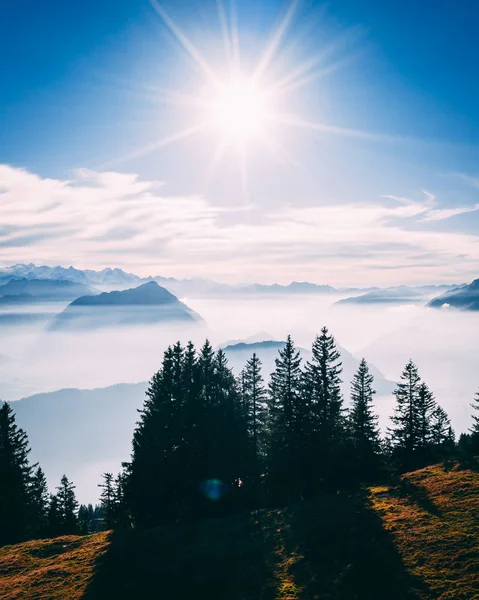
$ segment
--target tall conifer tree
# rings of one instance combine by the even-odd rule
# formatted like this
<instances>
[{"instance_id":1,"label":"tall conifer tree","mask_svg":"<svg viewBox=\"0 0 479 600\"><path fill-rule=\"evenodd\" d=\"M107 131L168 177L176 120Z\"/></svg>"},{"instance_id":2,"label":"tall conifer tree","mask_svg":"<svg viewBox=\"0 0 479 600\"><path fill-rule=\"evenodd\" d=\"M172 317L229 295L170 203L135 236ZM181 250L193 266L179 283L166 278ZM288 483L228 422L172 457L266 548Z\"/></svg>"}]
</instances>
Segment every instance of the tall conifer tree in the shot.
<instances>
[{"instance_id":1,"label":"tall conifer tree","mask_svg":"<svg viewBox=\"0 0 479 600\"><path fill-rule=\"evenodd\" d=\"M32 467L29 462L28 457L30 451L26 433L16 425L14 414L9 404L5 403L0 407L0 543L10 543L25 539L31 527L31 504L30 487L32 476Z\"/></svg>"},{"instance_id":2,"label":"tall conifer tree","mask_svg":"<svg viewBox=\"0 0 479 600\"><path fill-rule=\"evenodd\" d=\"M373 397L376 392L373 388L374 378L370 371L366 361L363 357L351 384L351 407L348 418L348 425L353 454L351 458L361 479L373 477L377 474L379 465L380 445L380 440L377 415L373 411Z\"/></svg>"},{"instance_id":3,"label":"tall conifer tree","mask_svg":"<svg viewBox=\"0 0 479 600\"><path fill-rule=\"evenodd\" d=\"M417 431L416 435L417 439L416 445L416 449L418 464L425 463L430 459L432 452L432 434L433 416L437 406L435 399L431 391L425 382L421 382L418 389L416 404L416 416L417 422L416 427Z\"/></svg>"},{"instance_id":4,"label":"tall conifer tree","mask_svg":"<svg viewBox=\"0 0 479 600\"><path fill-rule=\"evenodd\" d=\"M170 346L164 353L161 369L153 375L146 393L147 398L140 414L140 419L133 437L133 449L128 486L128 494L129 504L133 517L139 525L154 525L177 514L177 504L179 491L177 482L180 474L177 468L177 456L175 452L179 445L181 430L178 428L180 409L175 393L177 386L177 378L175 374L177 367L179 348L175 351Z\"/></svg>"},{"instance_id":5,"label":"tall conifer tree","mask_svg":"<svg viewBox=\"0 0 479 600\"><path fill-rule=\"evenodd\" d=\"M31 532L34 537L43 537L46 533L48 529L48 518L49 496L48 488L46 478L42 469L38 466L31 477L29 489L30 501L31 523Z\"/></svg>"},{"instance_id":6,"label":"tall conifer tree","mask_svg":"<svg viewBox=\"0 0 479 600\"><path fill-rule=\"evenodd\" d=\"M60 535L64 533L63 528L63 521L62 512L60 506L59 500L56 494L50 495L47 516L47 523L48 533L50 537L55 537Z\"/></svg>"},{"instance_id":7,"label":"tall conifer tree","mask_svg":"<svg viewBox=\"0 0 479 600\"><path fill-rule=\"evenodd\" d=\"M314 341L312 347L312 359L307 362L303 378L304 384L303 391L307 405L310 409L312 419L309 443L309 469L312 479L312 486L316 487L341 476L338 459L342 451L342 443L344 439L344 421L342 405L343 401L340 387L341 379L342 365L334 337L329 332L327 327L323 327L320 334Z\"/></svg>"},{"instance_id":8,"label":"tall conifer tree","mask_svg":"<svg viewBox=\"0 0 479 600\"><path fill-rule=\"evenodd\" d=\"M479 448L479 390L475 396L472 404L471 405L474 411L472 418L473 421L472 426L470 429L470 432L477 442Z\"/></svg>"},{"instance_id":9,"label":"tall conifer tree","mask_svg":"<svg viewBox=\"0 0 479 600\"><path fill-rule=\"evenodd\" d=\"M270 432L269 447L269 476L271 492L275 495L291 499L302 494L302 482L304 478L303 470L307 453L310 416L302 389L301 356L289 334L284 347L278 350L278 356L275 360L275 369L271 376L269 387Z\"/></svg>"},{"instance_id":10,"label":"tall conifer tree","mask_svg":"<svg viewBox=\"0 0 479 600\"><path fill-rule=\"evenodd\" d=\"M79 506L74 492L75 488L72 482L70 482L66 475L63 475L60 482L60 486L56 487L57 491L56 497L57 499L61 523L61 534L74 534L78 532L78 524L77 511Z\"/></svg>"},{"instance_id":11,"label":"tall conifer tree","mask_svg":"<svg viewBox=\"0 0 479 600\"><path fill-rule=\"evenodd\" d=\"M404 369L394 394L396 398L396 406L394 414L391 418L394 427L389 429L391 446L392 446L394 455L401 468L406 469L411 469L414 465L414 452L417 448L418 444L418 399L421 382L417 367L413 361L409 360Z\"/></svg>"},{"instance_id":12,"label":"tall conifer tree","mask_svg":"<svg viewBox=\"0 0 479 600\"><path fill-rule=\"evenodd\" d=\"M438 460L450 458L454 454L455 448L455 434L452 428L450 420L446 412L438 405L436 405L432 413L431 420L431 437L430 442L432 447L431 452L435 460Z\"/></svg>"},{"instance_id":13,"label":"tall conifer tree","mask_svg":"<svg viewBox=\"0 0 479 600\"><path fill-rule=\"evenodd\" d=\"M256 470L261 468L262 461L264 460L266 447L267 407L267 394L261 370L262 364L258 356L254 353L251 359L247 361L244 372L243 405L246 409L247 428L249 433L253 448Z\"/></svg>"},{"instance_id":14,"label":"tall conifer tree","mask_svg":"<svg viewBox=\"0 0 479 600\"><path fill-rule=\"evenodd\" d=\"M104 522L107 529L113 528L116 524L116 517L117 509L115 493L115 488L113 474L108 472L103 474L103 483L98 485L102 490L100 497L100 504L102 509Z\"/></svg>"}]
</instances>

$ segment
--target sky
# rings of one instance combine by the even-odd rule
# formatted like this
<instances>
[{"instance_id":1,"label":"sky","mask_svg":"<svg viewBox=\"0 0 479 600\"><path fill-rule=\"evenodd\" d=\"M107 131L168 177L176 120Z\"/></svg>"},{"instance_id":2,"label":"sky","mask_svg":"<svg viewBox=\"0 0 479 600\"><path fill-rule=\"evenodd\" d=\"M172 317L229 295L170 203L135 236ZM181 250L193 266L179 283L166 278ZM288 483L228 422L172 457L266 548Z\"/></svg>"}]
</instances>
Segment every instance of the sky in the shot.
<instances>
[{"instance_id":1,"label":"sky","mask_svg":"<svg viewBox=\"0 0 479 600\"><path fill-rule=\"evenodd\" d=\"M3 0L0 11L0 265L30 262L86 268L120 267L144 275L211 278L222 281L280 283L303 280L340 285L393 285L401 283L466 282L478 277L479 260L479 78L477 74L479 7L474 0L451 1L439 0L342 0L325 3L233 0L112 0L72 2L63 0Z\"/></svg>"}]
</instances>

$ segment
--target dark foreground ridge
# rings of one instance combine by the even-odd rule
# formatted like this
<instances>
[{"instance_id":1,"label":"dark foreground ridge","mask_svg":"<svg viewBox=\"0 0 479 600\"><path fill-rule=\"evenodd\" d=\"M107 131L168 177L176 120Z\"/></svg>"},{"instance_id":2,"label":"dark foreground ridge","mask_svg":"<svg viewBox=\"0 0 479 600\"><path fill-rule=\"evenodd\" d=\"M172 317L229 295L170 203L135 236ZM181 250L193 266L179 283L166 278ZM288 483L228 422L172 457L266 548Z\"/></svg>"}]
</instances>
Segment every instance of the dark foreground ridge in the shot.
<instances>
[{"instance_id":1,"label":"dark foreground ridge","mask_svg":"<svg viewBox=\"0 0 479 600\"><path fill-rule=\"evenodd\" d=\"M148 598L230 600L377 600L474 599L479 594L478 571L479 531L479 473L456 467L433 466L402 476L395 485L371 487L356 493L321 494L311 500L287 508L257 511L221 518L179 523L148 530L105 532L82 537L72 536L28 542L0 549L0 586L2 599L60 599Z\"/></svg>"}]
</instances>

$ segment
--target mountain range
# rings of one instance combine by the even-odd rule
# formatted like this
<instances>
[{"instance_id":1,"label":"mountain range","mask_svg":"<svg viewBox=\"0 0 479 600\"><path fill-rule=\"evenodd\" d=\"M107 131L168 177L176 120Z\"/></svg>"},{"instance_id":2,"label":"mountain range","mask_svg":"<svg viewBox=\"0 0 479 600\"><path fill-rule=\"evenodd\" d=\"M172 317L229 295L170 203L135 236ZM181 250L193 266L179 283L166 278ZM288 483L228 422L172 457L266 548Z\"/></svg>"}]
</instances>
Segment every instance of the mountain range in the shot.
<instances>
[{"instance_id":1,"label":"mountain range","mask_svg":"<svg viewBox=\"0 0 479 600\"><path fill-rule=\"evenodd\" d=\"M442 285L420 286L414 287L401 285L401 286L372 290L362 294L342 299L335 303L336 305L353 304L422 304L430 298L438 294L449 291L456 288L458 286Z\"/></svg>"},{"instance_id":2,"label":"mountain range","mask_svg":"<svg viewBox=\"0 0 479 600\"><path fill-rule=\"evenodd\" d=\"M151 281L137 287L121 291L104 292L94 296L83 296L75 300L56 316L50 328L54 330L77 329L96 329L109 326L180 322L202 322L201 317L163 287L159 286L156 282Z\"/></svg>"},{"instance_id":3,"label":"mountain range","mask_svg":"<svg viewBox=\"0 0 479 600\"><path fill-rule=\"evenodd\" d=\"M479 311L479 279L476 279L470 284L458 287L445 293L429 302L428 306L435 308L449 307L471 311Z\"/></svg>"},{"instance_id":4,"label":"mountain range","mask_svg":"<svg viewBox=\"0 0 479 600\"><path fill-rule=\"evenodd\" d=\"M80 270L71 266L67 268L61 267L37 266L32 263L15 265L0 269L0 296L10 296L7 300L0 301L0 304L18 304L34 302L39 294L34 292L43 288L39 282L44 282L46 290L51 289L50 298L56 288L59 292L55 299L72 299L107 291L121 291L141 286L147 283L155 282L179 298L192 297L217 298L239 296L267 297L310 294L343 295L352 294L340 300L335 304L371 304L412 303L423 304L435 298L428 306L436 307L445 304L469 310L477 310L477 280L469 285L432 285L355 288L335 288L329 285L295 281L286 285L274 284L268 285L255 283L246 285L236 285L221 283L201 278L181 279L159 276L140 277L117 268L106 268L100 271L88 269ZM64 294L68 287L65 282L83 287L70 287L68 296ZM12 298L29 293L33 297ZM35 282L29 291L28 281ZM47 291L43 291L42 297L48 296Z\"/></svg>"},{"instance_id":5,"label":"mountain range","mask_svg":"<svg viewBox=\"0 0 479 600\"><path fill-rule=\"evenodd\" d=\"M47 300L61 301L77 299L80 296L90 296L99 293L97 290L86 284L69 280L47 279L49 280L21 278L9 280L6 284L0 286L0 298L6 299L10 302L31 302Z\"/></svg>"},{"instance_id":6,"label":"mountain range","mask_svg":"<svg viewBox=\"0 0 479 600\"><path fill-rule=\"evenodd\" d=\"M66 280L88 285L96 286L104 291L119 290L130 288L152 281L156 282L176 295L183 296L193 295L200 296L218 296L241 293L246 295L267 294L277 294L334 293L338 291L334 287L307 282L293 282L287 285L274 284L270 285L257 284L243 285L231 285L200 278L178 279L170 277L156 276L141 277L118 268L106 268L100 271L88 269L83 270L77 269L71 266L67 268L61 267L37 266L32 263L29 264L18 264L0 269L0 284L17 279ZM355 292L358 288L349 288L343 291Z\"/></svg>"},{"instance_id":7,"label":"mountain range","mask_svg":"<svg viewBox=\"0 0 479 600\"><path fill-rule=\"evenodd\" d=\"M66 280L93 286L104 291L121 290L137 286L152 281L156 282L177 296L217 297L241 294L245 295L282 294L323 294L364 292L371 291L378 288L335 288L329 285L324 285L308 282L292 282L287 285L274 284L270 285L256 284L235 285L220 283L202 278L178 279L170 277L156 276L141 277L118 268L106 268L100 271L88 269L83 270L77 269L71 266L67 268L61 267L38 266L31 264L18 264L0 269L0 284L17 279Z\"/></svg>"}]
</instances>

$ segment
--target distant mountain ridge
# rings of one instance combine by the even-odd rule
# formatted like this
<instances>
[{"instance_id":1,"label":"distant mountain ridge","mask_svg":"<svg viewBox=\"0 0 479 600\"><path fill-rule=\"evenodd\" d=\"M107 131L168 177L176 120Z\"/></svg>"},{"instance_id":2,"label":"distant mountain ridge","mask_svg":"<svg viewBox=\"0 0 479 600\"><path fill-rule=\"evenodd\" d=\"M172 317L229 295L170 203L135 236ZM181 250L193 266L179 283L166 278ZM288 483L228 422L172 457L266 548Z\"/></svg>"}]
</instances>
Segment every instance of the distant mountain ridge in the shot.
<instances>
[{"instance_id":1,"label":"distant mountain ridge","mask_svg":"<svg viewBox=\"0 0 479 600\"><path fill-rule=\"evenodd\" d=\"M251 357L253 353L257 354L262 363L262 371L266 382L275 367L275 360L278 356L278 351L284 347L285 342L276 340L266 340L251 342L240 341L222 347L230 364L237 376L247 361ZM359 361L354 355L344 348L338 345L338 349L341 355L343 371L341 377L343 381L341 388L345 398L349 398L350 387L350 383L359 365ZM395 387L395 383L385 378L384 375L374 365L370 364L370 370L375 379L375 385L378 395L390 395ZM311 350L302 347L298 347L304 363L311 359Z\"/></svg>"},{"instance_id":2,"label":"distant mountain ridge","mask_svg":"<svg viewBox=\"0 0 479 600\"><path fill-rule=\"evenodd\" d=\"M414 304L412 303L422 304L434 295L442 291L448 291L457 287L452 285L422 286L413 287L401 285L399 286L373 290L363 294L342 299L336 302L335 305L356 304Z\"/></svg>"},{"instance_id":3,"label":"distant mountain ridge","mask_svg":"<svg viewBox=\"0 0 479 600\"><path fill-rule=\"evenodd\" d=\"M167 323L180 321L193 323L202 321L201 317L167 290L154 282L149 282L137 287L121 291L104 292L95 296L83 296L70 303L63 312L56 316L50 328L54 330L73 329L93 329L111 326L137 324Z\"/></svg>"},{"instance_id":4,"label":"distant mountain ridge","mask_svg":"<svg viewBox=\"0 0 479 600\"><path fill-rule=\"evenodd\" d=\"M220 283L202 278L178 279L170 277L157 276L141 277L118 268L106 268L100 271L90 269L80 270L70 266L69 268L59 267L37 266L31 263L14 265L0 270L0 283L19 278L30 279L48 279L67 280L102 287L105 291L120 290L154 281L176 295L185 296L194 294L208 296L219 296L231 294L262 294L303 293L333 293L337 291L334 287L307 282L292 282L287 285L273 284L269 285L252 283L254 284L233 285ZM345 291L356 291L356 288L351 288Z\"/></svg>"},{"instance_id":5,"label":"distant mountain ridge","mask_svg":"<svg viewBox=\"0 0 479 600\"><path fill-rule=\"evenodd\" d=\"M0 298L7 298L13 302L32 302L40 300L72 300L81 296L89 296L99 293L89 285L69 280L45 279L33 279L21 278L19 279L12 279L0 287Z\"/></svg>"},{"instance_id":6,"label":"distant mountain ridge","mask_svg":"<svg viewBox=\"0 0 479 600\"><path fill-rule=\"evenodd\" d=\"M429 302L428 306L433 308L450 307L468 311L479 311L479 278L467 285L464 285L450 291L448 291Z\"/></svg>"},{"instance_id":7,"label":"distant mountain ridge","mask_svg":"<svg viewBox=\"0 0 479 600\"><path fill-rule=\"evenodd\" d=\"M331 285L297 281L284 285L276 283L272 284L228 284L202 278L177 279L172 277L164 277L159 275L142 277L132 273L126 272L119 268L108 268L98 271L90 269L80 270L71 266L67 268L61 267L37 266L32 263L27 264L19 264L0 269L0 284L16 279L47 279L66 280L93 286L103 291L123 290L154 281L178 297L225 297L233 295L260 296L267 295L322 294L373 293L381 289L377 287L344 287L336 288ZM440 286L429 286L405 286L429 297L442 291L456 287L452 285ZM383 288L394 290L395 288Z\"/></svg>"}]
</instances>

